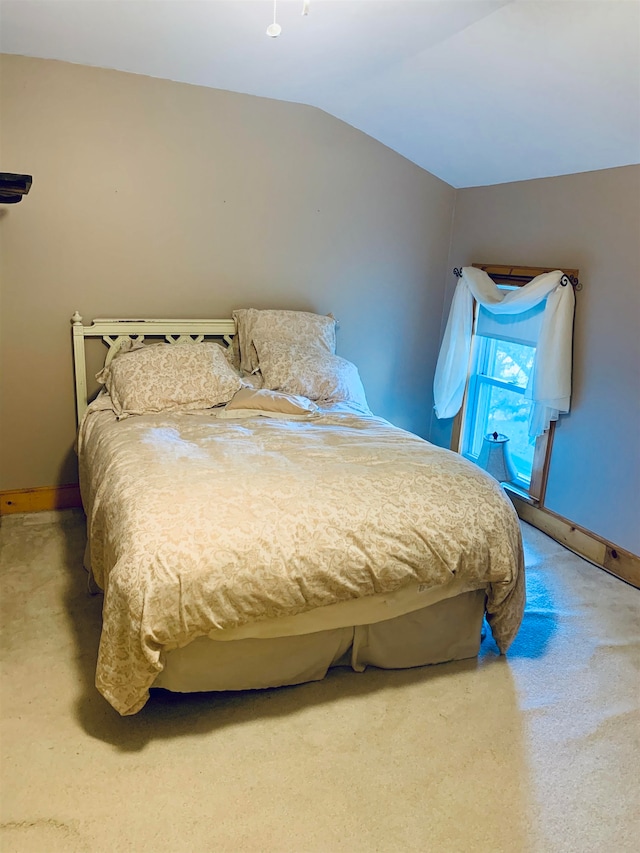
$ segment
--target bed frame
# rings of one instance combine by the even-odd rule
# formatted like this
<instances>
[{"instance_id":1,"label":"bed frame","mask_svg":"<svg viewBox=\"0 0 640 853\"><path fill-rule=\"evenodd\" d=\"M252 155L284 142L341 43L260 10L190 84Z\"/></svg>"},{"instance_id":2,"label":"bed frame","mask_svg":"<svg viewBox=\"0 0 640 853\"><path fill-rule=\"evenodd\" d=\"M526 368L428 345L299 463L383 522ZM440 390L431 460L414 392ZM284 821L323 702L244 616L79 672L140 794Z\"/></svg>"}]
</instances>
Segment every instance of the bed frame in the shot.
<instances>
[{"instance_id":1,"label":"bed frame","mask_svg":"<svg viewBox=\"0 0 640 853\"><path fill-rule=\"evenodd\" d=\"M84 325L80 314L77 310L71 318L72 328L77 419L79 424L88 405L85 343L87 338L101 338L108 348L105 359L104 366L108 365L118 352L125 341L143 342L147 338L162 338L168 343L199 343L206 339L213 339L228 347L232 345L236 330L235 320L231 319L130 319L98 318L89 325Z\"/></svg>"},{"instance_id":2,"label":"bed frame","mask_svg":"<svg viewBox=\"0 0 640 853\"><path fill-rule=\"evenodd\" d=\"M292 635L240 639L216 640L205 637L193 641L189 646L167 652L163 659L164 669L153 686L179 692L255 689L320 680L332 666L349 666L359 672L369 665L385 668L403 668L477 657L485 606L485 589L475 589L462 593L451 591L421 609L371 624L354 620L328 631L313 627ZM126 341L144 342L147 338L164 340L168 343L198 343L210 338L227 347L233 346L236 328L234 319L124 319L100 318L85 326L77 310L71 319L72 327L77 417L80 424L88 405L87 374L85 345L87 339L102 339L107 348L104 366L108 365ZM89 547L84 564L91 575Z\"/></svg>"}]
</instances>

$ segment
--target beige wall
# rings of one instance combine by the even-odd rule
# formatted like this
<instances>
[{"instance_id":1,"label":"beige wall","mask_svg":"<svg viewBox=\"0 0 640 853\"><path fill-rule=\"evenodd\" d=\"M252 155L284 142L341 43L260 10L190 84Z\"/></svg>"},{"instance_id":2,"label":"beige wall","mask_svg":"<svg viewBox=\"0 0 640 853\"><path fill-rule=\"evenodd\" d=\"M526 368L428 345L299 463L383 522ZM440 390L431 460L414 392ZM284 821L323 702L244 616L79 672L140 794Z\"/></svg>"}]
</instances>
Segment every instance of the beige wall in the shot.
<instances>
[{"instance_id":1,"label":"beige wall","mask_svg":"<svg viewBox=\"0 0 640 853\"><path fill-rule=\"evenodd\" d=\"M333 312L340 321L338 352L359 364L372 409L425 436L430 422L430 384L438 346L454 189L351 127L313 108L121 73L56 62L6 56L1 59L1 170L34 174L33 190L19 205L0 208L2 404L0 490L75 482L74 432L75 424L69 317L77 308L87 321L98 316L228 316L235 306L281 307Z\"/></svg>"},{"instance_id":2,"label":"beige wall","mask_svg":"<svg viewBox=\"0 0 640 853\"><path fill-rule=\"evenodd\" d=\"M576 294L573 384L572 412L559 420L554 444L546 504L551 509L636 554L640 552L640 165L581 174L458 191L449 268L473 262L579 268L583 289ZM431 440L448 446L451 421L440 422L433 418ZM447 314L455 281L450 274L445 310Z\"/></svg>"},{"instance_id":3,"label":"beige wall","mask_svg":"<svg viewBox=\"0 0 640 853\"><path fill-rule=\"evenodd\" d=\"M427 436L431 417L431 383L442 327L454 284L451 267L476 261L580 268L584 288L577 296L573 410L557 429L547 500L548 507L635 553L640 553L638 425L640 421L639 398L640 166L458 192L355 129L313 108L69 64L7 56L0 58L0 170L33 173L32 192L19 205L0 207L0 347L1 351L0 490L75 482L75 423L69 317L77 308L87 321L96 316L228 316L234 306L283 307L332 312L340 319L339 352L359 364L372 408L402 426ZM447 445L450 423L432 420L430 438ZM454 197L456 206L451 252L448 258Z\"/></svg>"}]
</instances>

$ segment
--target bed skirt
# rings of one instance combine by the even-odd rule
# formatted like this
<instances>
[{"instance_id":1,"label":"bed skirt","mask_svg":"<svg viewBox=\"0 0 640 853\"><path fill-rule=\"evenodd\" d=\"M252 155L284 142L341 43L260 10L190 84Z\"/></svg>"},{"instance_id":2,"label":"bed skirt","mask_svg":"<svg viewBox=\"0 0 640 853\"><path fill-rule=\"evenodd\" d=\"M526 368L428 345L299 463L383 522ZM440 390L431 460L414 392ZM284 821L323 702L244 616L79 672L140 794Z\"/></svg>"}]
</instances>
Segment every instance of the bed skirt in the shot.
<instances>
[{"instance_id":1,"label":"bed skirt","mask_svg":"<svg viewBox=\"0 0 640 853\"><path fill-rule=\"evenodd\" d=\"M249 638L224 641L201 637L184 647L165 652L164 668L152 686L176 692L193 692L259 689L321 680L332 666L350 666L358 672L370 665L386 669L414 667L476 657L479 651L486 596L484 588L459 594L414 611L372 624L341 627L292 636Z\"/></svg>"}]
</instances>

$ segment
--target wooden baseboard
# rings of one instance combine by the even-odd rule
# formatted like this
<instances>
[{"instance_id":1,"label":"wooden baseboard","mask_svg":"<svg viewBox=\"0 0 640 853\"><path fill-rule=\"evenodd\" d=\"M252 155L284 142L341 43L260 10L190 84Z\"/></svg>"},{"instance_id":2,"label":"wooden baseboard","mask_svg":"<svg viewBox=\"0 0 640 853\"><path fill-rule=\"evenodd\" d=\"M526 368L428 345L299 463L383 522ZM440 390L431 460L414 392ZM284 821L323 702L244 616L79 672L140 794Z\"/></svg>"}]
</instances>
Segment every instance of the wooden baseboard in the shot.
<instances>
[{"instance_id":1,"label":"wooden baseboard","mask_svg":"<svg viewBox=\"0 0 640 853\"><path fill-rule=\"evenodd\" d=\"M16 513L36 512L50 510L73 508L82 506L79 487L77 484L16 490L0 491L0 515Z\"/></svg>"},{"instance_id":2,"label":"wooden baseboard","mask_svg":"<svg viewBox=\"0 0 640 853\"><path fill-rule=\"evenodd\" d=\"M524 521L539 529L574 552L635 587L640 588L640 557L615 545L592 532L547 509L536 506L512 493L508 493L519 516Z\"/></svg>"}]
</instances>

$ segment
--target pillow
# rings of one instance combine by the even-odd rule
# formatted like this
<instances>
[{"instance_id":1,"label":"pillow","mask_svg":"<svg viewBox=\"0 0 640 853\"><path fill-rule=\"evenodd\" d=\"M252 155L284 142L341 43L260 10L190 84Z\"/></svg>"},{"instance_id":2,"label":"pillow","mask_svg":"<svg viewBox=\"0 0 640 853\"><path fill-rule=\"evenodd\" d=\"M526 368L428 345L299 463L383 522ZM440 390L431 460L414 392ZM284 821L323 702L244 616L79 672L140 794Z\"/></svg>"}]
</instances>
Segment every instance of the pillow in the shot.
<instances>
[{"instance_id":1,"label":"pillow","mask_svg":"<svg viewBox=\"0 0 640 853\"><path fill-rule=\"evenodd\" d=\"M324 403L345 402L354 402L368 410L364 389L356 365L317 346L308 346L280 341L255 339L255 345L259 356L260 366L265 388L307 397L311 400L320 401Z\"/></svg>"},{"instance_id":2,"label":"pillow","mask_svg":"<svg viewBox=\"0 0 640 853\"><path fill-rule=\"evenodd\" d=\"M324 316L308 312L270 309L264 310L250 308L234 310L232 314L237 326L237 335L240 352L240 365L243 372L249 374L255 372L260 365L254 342L254 337L259 337L263 340L269 339L309 345L314 344L330 353L335 353L336 343L336 322L332 315Z\"/></svg>"},{"instance_id":3,"label":"pillow","mask_svg":"<svg viewBox=\"0 0 640 853\"><path fill-rule=\"evenodd\" d=\"M243 385L250 388L254 390L258 390L262 389L263 385L263 380L261 375L259 371L253 374L243 375L242 377Z\"/></svg>"},{"instance_id":4,"label":"pillow","mask_svg":"<svg viewBox=\"0 0 640 853\"><path fill-rule=\"evenodd\" d=\"M144 346L119 355L95 377L101 384L105 384L111 397L114 412L120 420L129 415L166 411L203 409L226 403L243 385L242 380L229 364L222 347L215 342L160 344Z\"/></svg>"},{"instance_id":5,"label":"pillow","mask_svg":"<svg viewBox=\"0 0 640 853\"><path fill-rule=\"evenodd\" d=\"M240 356L238 335L236 334L232 337L230 346L222 347L228 361L236 371L240 371Z\"/></svg>"},{"instance_id":6,"label":"pillow","mask_svg":"<svg viewBox=\"0 0 640 853\"><path fill-rule=\"evenodd\" d=\"M293 395L266 389L258 390L246 387L239 390L224 408L216 415L221 418L248 417L257 415L271 417L306 418L317 412L318 406L306 397Z\"/></svg>"}]
</instances>

